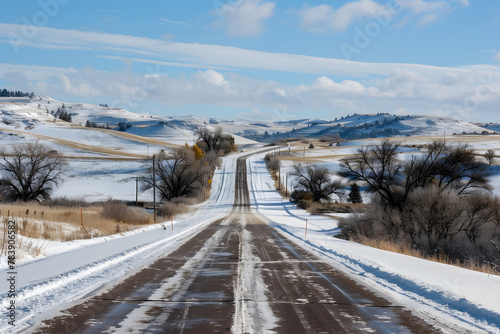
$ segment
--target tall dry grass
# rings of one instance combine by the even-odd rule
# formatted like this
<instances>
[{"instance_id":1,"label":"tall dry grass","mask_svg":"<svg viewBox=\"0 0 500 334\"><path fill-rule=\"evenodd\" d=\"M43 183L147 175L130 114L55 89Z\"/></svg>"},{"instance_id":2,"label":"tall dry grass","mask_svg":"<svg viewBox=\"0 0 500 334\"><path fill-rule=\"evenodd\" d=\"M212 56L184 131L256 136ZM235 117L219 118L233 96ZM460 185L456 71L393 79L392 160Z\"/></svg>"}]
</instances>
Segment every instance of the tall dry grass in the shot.
<instances>
[{"instance_id":1,"label":"tall dry grass","mask_svg":"<svg viewBox=\"0 0 500 334\"><path fill-rule=\"evenodd\" d=\"M363 236L356 240L351 239L351 241L360 243L367 246L393 252L423 259L431 261L459 267L498 276L500 274L494 266L482 263L472 260L467 261L465 264L457 260L452 260L445 254L437 254L430 256L424 254L420 251L412 247L406 243L397 243L386 240L379 240L368 238Z\"/></svg>"},{"instance_id":2,"label":"tall dry grass","mask_svg":"<svg viewBox=\"0 0 500 334\"><path fill-rule=\"evenodd\" d=\"M50 207L29 203L27 204L0 204L0 216L6 217L9 216L11 220L15 220L18 230L19 235L31 238L59 241L66 241L91 238L101 236L106 236L131 230L153 222L152 216L142 209L128 207L124 204L117 209L110 211L117 214L115 218L109 214L109 210L107 206L92 206L83 208L77 207ZM3 230L0 235L3 238ZM106 209L108 212L107 216L105 213Z\"/></svg>"},{"instance_id":3,"label":"tall dry grass","mask_svg":"<svg viewBox=\"0 0 500 334\"><path fill-rule=\"evenodd\" d=\"M16 232L16 241L15 245L16 255L16 260L21 260L30 256L35 257L41 254L44 246L44 241L40 240L33 240L23 236L19 234L18 229ZM7 229L9 219L4 216L0 223L0 255L7 257L8 246Z\"/></svg>"}]
</instances>

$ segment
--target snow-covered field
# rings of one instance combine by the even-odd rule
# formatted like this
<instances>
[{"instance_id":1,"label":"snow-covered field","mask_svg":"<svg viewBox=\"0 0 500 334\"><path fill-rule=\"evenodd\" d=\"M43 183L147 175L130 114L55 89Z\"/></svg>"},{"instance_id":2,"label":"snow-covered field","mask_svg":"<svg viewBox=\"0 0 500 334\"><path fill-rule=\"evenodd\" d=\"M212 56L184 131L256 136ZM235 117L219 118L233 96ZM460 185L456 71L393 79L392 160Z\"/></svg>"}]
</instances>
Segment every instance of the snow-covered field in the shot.
<instances>
[{"instance_id":1,"label":"snow-covered field","mask_svg":"<svg viewBox=\"0 0 500 334\"><path fill-rule=\"evenodd\" d=\"M101 160L85 159L87 160L75 160L70 162L68 170L63 177L61 184L54 192L53 197L67 197L73 199L81 199L89 202L98 201L105 201L109 199L113 199L127 201L135 201L136 183L135 176L142 177L147 175L145 163L141 161L123 161ZM143 192L139 188L138 201L152 201L152 191L147 191Z\"/></svg>"},{"instance_id":2,"label":"snow-covered field","mask_svg":"<svg viewBox=\"0 0 500 334\"><path fill-rule=\"evenodd\" d=\"M376 249L351 242L337 239L332 236L338 232L336 220L320 216L312 216L281 197L273 188L274 182L268 174L261 154L250 158L248 164L250 195L253 209L264 217L268 223L294 242L315 252L324 258L337 268L342 268L345 272L374 290L390 296L397 302L408 307L418 315L449 332L500 333L500 276L490 275L456 267L432 262L386 251Z\"/></svg>"}]
</instances>

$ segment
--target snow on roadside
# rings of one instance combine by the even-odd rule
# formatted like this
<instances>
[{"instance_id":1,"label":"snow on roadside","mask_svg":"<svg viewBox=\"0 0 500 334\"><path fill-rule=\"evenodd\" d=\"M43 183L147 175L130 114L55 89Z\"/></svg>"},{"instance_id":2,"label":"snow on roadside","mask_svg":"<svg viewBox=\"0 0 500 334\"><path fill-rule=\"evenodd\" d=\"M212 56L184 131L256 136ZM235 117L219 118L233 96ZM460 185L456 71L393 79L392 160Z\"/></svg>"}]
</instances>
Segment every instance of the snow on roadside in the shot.
<instances>
[{"instance_id":1,"label":"snow on roadside","mask_svg":"<svg viewBox=\"0 0 500 334\"><path fill-rule=\"evenodd\" d=\"M274 189L272 180L263 161L263 153L248 159L249 186L252 208L266 219L268 223L294 242L315 252L329 261L337 267L343 267L345 272L374 289L393 298L396 302L404 305L413 311L443 328L455 332L457 325L465 331L500 333L500 276L486 274L452 266L441 264L369 247L332 237L338 232L337 221L321 216L312 216L281 197ZM305 233L306 218L308 223L307 237Z\"/></svg>"}]
</instances>

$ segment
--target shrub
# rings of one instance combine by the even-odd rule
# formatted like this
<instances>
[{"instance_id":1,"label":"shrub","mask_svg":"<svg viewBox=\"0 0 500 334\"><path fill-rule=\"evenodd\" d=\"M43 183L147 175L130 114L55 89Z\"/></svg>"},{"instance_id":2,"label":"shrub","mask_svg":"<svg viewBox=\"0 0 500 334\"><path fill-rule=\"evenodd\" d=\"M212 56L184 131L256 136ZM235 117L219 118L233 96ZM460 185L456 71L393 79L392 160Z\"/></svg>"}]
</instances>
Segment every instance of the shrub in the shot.
<instances>
[{"instance_id":1,"label":"shrub","mask_svg":"<svg viewBox=\"0 0 500 334\"><path fill-rule=\"evenodd\" d=\"M442 191L436 186L417 189L410 193L403 209L386 205L379 201L375 201L364 216L356 215L340 221L341 237L361 242L366 238L389 241L398 244L406 244L427 256L438 256L439 258L466 264L476 261L482 264L487 264L500 267L500 251L497 247L500 243L500 237L498 233L499 211L500 203L498 199L487 193L477 192L462 196L456 190Z\"/></svg>"},{"instance_id":2,"label":"shrub","mask_svg":"<svg viewBox=\"0 0 500 334\"><path fill-rule=\"evenodd\" d=\"M335 136L330 136L326 135L324 136L323 136L319 138L320 142L334 142L339 140L339 137Z\"/></svg>"},{"instance_id":3,"label":"shrub","mask_svg":"<svg viewBox=\"0 0 500 334\"><path fill-rule=\"evenodd\" d=\"M122 131L123 132L127 130L132 127L132 124L128 122L119 122L118 125L118 131Z\"/></svg>"},{"instance_id":4,"label":"shrub","mask_svg":"<svg viewBox=\"0 0 500 334\"><path fill-rule=\"evenodd\" d=\"M276 176L276 175L279 170L281 165L281 161L276 157L273 155L268 153L268 154L265 155L264 160L268 169L269 169L274 176Z\"/></svg>"},{"instance_id":5,"label":"shrub","mask_svg":"<svg viewBox=\"0 0 500 334\"><path fill-rule=\"evenodd\" d=\"M487 150L487 152L483 155L490 165L492 165L494 163L495 155L495 151L491 150Z\"/></svg>"},{"instance_id":6,"label":"shrub","mask_svg":"<svg viewBox=\"0 0 500 334\"><path fill-rule=\"evenodd\" d=\"M158 215L168 217L189 212L190 210L190 205L194 204L194 199L184 198L177 198L162 204L159 208L157 212Z\"/></svg>"},{"instance_id":7,"label":"shrub","mask_svg":"<svg viewBox=\"0 0 500 334\"><path fill-rule=\"evenodd\" d=\"M298 190L294 190L291 195L290 200L291 202L295 202L297 206L298 207L305 210L309 208L311 205L313 201L313 197L312 193L306 191Z\"/></svg>"},{"instance_id":8,"label":"shrub","mask_svg":"<svg viewBox=\"0 0 500 334\"><path fill-rule=\"evenodd\" d=\"M132 208L128 206L124 203L119 201L114 201L112 200L105 203L103 207L103 213L102 213L105 218L109 218L123 223L136 224L149 224L149 214L144 209L136 208Z\"/></svg>"},{"instance_id":9,"label":"shrub","mask_svg":"<svg viewBox=\"0 0 500 334\"><path fill-rule=\"evenodd\" d=\"M313 202L311 201L301 199L296 202L297 207L302 209L306 210L310 207Z\"/></svg>"}]
</instances>

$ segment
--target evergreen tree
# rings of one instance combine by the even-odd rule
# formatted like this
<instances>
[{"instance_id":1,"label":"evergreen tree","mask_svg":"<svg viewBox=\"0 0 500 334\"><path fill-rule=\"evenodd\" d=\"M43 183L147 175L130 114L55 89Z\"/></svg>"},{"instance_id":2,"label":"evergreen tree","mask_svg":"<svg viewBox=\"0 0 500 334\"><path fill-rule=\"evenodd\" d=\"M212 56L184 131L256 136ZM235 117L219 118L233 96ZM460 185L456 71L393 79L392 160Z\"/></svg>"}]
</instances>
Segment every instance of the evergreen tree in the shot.
<instances>
[{"instance_id":1,"label":"evergreen tree","mask_svg":"<svg viewBox=\"0 0 500 334\"><path fill-rule=\"evenodd\" d=\"M353 183L351 187L351 190L348 195L348 201L352 203L362 203L362 199L359 186L358 187L357 183Z\"/></svg>"},{"instance_id":2,"label":"evergreen tree","mask_svg":"<svg viewBox=\"0 0 500 334\"><path fill-rule=\"evenodd\" d=\"M59 118L60 119L67 122L72 122L72 119L69 113L65 111L60 112L60 110L58 110Z\"/></svg>"},{"instance_id":3,"label":"evergreen tree","mask_svg":"<svg viewBox=\"0 0 500 334\"><path fill-rule=\"evenodd\" d=\"M25 93L21 91L8 91L8 90L4 88L5 89L0 90L0 96L3 97L30 97L30 98L34 97L34 93L29 93L27 92Z\"/></svg>"}]
</instances>

